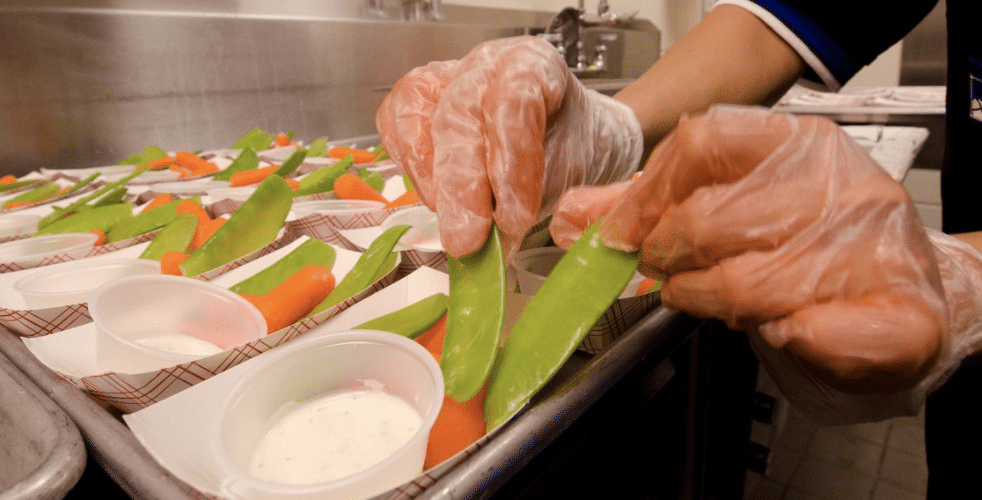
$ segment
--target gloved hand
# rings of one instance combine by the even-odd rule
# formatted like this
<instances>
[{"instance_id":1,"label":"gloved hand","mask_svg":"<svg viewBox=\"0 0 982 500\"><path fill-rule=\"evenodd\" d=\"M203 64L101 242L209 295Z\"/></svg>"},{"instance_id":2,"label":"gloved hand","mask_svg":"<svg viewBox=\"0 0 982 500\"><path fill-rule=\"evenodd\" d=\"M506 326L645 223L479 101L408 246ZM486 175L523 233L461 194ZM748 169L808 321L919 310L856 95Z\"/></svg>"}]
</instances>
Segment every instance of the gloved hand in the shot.
<instances>
[{"instance_id":1,"label":"gloved hand","mask_svg":"<svg viewBox=\"0 0 982 500\"><path fill-rule=\"evenodd\" d=\"M561 193L573 185L606 183L630 177L639 165L643 147L641 128L632 110L622 103L584 87L571 73L556 48L538 37L526 36L490 41L476 47L461 60L438 62L414 69L397 82L376 113L376 124L387 153L410 175L423 203L437 212L443 247L453 256L463 256L480 249L494 220L501 231L509 256L530 228L549 212Z\"/></svg>"},{"instance_id":2,"label":"gloved hand","mask_svg":"<svg viewBox=\"0 0 982 500\"><path fill-rule=\"evenodd\" d=\"M558 244L574 241L582 227L602 216L601 236L608 245L626 250L640 250L640 271L646 275L668 277L661 291L664 305L699 316L723 319L732 329L747 329L763 365L791 402L814 419L828 423L871 420L916 412L925 397L964 356L978 348L980 335L982 258L974 249L940 233L927 235L906 192L832 122L820 118L773 114L762 109L719 107L702 116L687 119L655 149L640 178L632 183L571 191L559 203L550 228Z\"/></svg>"}]
</instances>

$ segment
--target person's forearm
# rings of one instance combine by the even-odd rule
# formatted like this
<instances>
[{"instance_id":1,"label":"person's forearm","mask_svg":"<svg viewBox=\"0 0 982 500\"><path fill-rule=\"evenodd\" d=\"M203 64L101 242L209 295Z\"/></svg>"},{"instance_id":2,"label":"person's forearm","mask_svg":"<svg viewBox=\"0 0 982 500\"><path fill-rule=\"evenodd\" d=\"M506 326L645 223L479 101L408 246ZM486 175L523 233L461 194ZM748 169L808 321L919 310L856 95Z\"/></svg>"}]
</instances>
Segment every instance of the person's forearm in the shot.
<instances>
[{"instance_id":1,"label":"person's forearm","mask_svg":"<svg viewBox=\"0 0 982 500\"><path fill-rule=\"evenodd\" d=\"M633 108L642 126L648 151L670 131L684 114L705 111L710 105L718 103L741 104L773 104L803 73L805 64L794 50L755 16L739 7L724 5L714 9L691 31L676 43L642 76L614 97Z\"/></svg>"}]
</instances>

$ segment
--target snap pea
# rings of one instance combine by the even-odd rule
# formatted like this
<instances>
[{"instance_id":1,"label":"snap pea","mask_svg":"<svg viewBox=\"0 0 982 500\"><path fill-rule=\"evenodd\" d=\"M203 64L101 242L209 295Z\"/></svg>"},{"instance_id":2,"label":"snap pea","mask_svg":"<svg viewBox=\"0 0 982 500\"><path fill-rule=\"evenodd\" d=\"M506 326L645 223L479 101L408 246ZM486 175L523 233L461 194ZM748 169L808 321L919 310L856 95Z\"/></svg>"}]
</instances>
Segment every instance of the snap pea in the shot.
<instances>
[{"instance_id":1,"label":"snap pea","mask_svg":"<svg viewBox=\"0 0 982 500\"><path fill-rule=\"evenodd\" d=\"M392 332L409 338L414 339L435 324L448 311L448 295L441 293L436 293L419 301L385 315L372 319L353 328L354 329L366 329Z\"/></svg>"},{"instance_id":2,"label":"snap pea","mask_svg":"<svg viewBox=\"0 0 982 500\"><path fill-rule=\"evenodd\" d=\"M351 297L371 285L392 268L394 256L398 254L392 251L398 241L412 226L406 225L395 225L384 232L376 238L359 258L353 267L341 280L327 298L314 308L308 316L313 316Z\"/></svg>"},{"instance_id":3,"label":"snap pea","mask_svg":"<svg viewBox=\"0 0 982 500\"><path fill-rule=\"evenodd\" d=\"M12 206L23 203L38 202L55 196L61 188L59 184L52 182L47 182L12 198L5 203L3 207Z\"/></svg>"},{"instance_id":4,"label":"snap pea","mask_svg":"<svg viewBox=\"0 0 982 500\"><path fill-rule=\"evenodd\" d=\"M40 179L29 179L31 180L18 181L7 183L0 183L0 192L13 191L23 187L45 182L44 180Z\"/></svg>"},{"instance_id":5,"label":"snap pea","mask_svg":"<svg viewBox=\"0 0 982 500\"><path fill-rule=\"evenodd\" d=\"M383 176L379 172L370 170L364 167L362 167L357 173L358 177L362 178L367 183L374 189L379 192L383 190L386 182Z\"/></svg>"},{"instance_id":6,"label":"snap pea","mask_svg":"<svg viewBox=\"0 0 982 500\"><path fill-rule=\"evenodd\" d=\"M485 415L489 430L508 420L558 371L597 321L623 291L634 274L638 263L637 254L612 249L602 244L598 235L599 221L589 228L562 258L530 301L510 332L500 353L488 382L486 397Z\"/></svg>"},{"instance_id":7,"label":"snap pea","mask_svg":"<svg viewBox=\"0 0 982 500\"><path fill-rule=\"evenodd\" d=\"M231 176L235 173L242 171L251 170L258 168L259 162L258 156L254 150L250 148L245 148L228 167L217 173L213 176L214 180L226 181L230 180Z\"/></svg>"},{"instance_id":8,"label":"snap pea","mask_svg":"<svg viewBox=\"0 0 982 500\"><path fill-rule=\"evenodd\" d=\"M65 216L78 211L83 207L87 205L90 201L98 199L111 191L121 186L150 169L150 165L145 165L135 169L132 173L114 182L105 185L97 189L92 193L77 200L64 208L55 210L40 220L37 227L41 229Z\"/></svg>"},{"instance_id":9,"label":"snap pea","mask_svg":"<svg viewBox=\"0 0 982 500\"><path fill-rule=\"evenodd\" d=\"M176 215L177 206L185 200L179 199L149 209L138 214L131 218L121 221L110 229L106 234L106 241L111 243L128 239L162 227L169 223Z\"/></svg>"},{"instance_id":10,"label":"snap pea","mask_svg":"<svg viewBox=\"0 0 982 500\"><path fill-rule=\"evenodd\" d=\"M299 180L300 188L296 191L295 196L299 196L310 195L333 190L333 186L336 179L349 170L353 163L353 156L349 155L338 162L324 166L305 176Z\"/></svg>"},{"instance_id":11,"label":"snap pea","mask_svg":"<svg viewBox=\"0 0 982 500\"><path fill-rule=\"evenodd\" d=\"M307 150L302 147L298 147L281 165L281 166L273 173L282 177L286 177L295 172L299 166L300 166L307 155Z\"/></svg>"},{"instance_id":12,"label":"snap pea","mask_svg":"<svg viewBox=\"0 0 982 500\"><path fill-rule=\"evenodd\" d=\"M336 250L330 245L320 240L311 238L303 242L285 256L256 274L228 288L233 292L241 294L264 295L305 266L315 264L332 269L336 258Z\"/></svg>"},{"instance_id":13,"label":"snap pea","mask_svg":"<svg viewBox=\"0 0 982 500\"><path fill-rule=\"evenodd\" d=\"M116 203L118 204L87 208L57 221L34 233L35 236L40 235L88 232L98 230L105 233L118 223L132 217L132 206L128 203Z\"/></svg>"},{"instance_id":14,"label":"snap pea","mask_svg":"<svg viewBox=\"0 0 982 500\"><path fill-rule=\"evenodd\" d=\"M115 204L123 202L126 194L127 194L127 187L121 186L108 193L91 204L92 207L102 206Z\"/></svg>"},{"instance_id":15,"label":"snap pea","mask_svg":"<svg viewBox=\"0 0 982 500\"><path fill-rule=\"evenodd\" d=\"M185 252L188 248L195 234L199 220L193 213L178 214L168 223L159 232L141 254L139 258L154 260L159 262L165 253L170 251Z\"/></svg>"},{"instance_id":16,"label":"snap pea","mask_svg":"<svg viewBox=\"0 0 982 500\"><path fill-rule=\"evenodd\" d=\"M63 193L63 195L69 195L79 191L83 188L88 185L101 175L101 173L97 172L92 174L86 178L76 183Z\"/></svg>"},{"instance_id":17,"label":"snap pea","mask_svg":"<svg viewBox=\"0 0 982 500\"><path fill-rule=\"evenodd\" d=\"M232 149L242 149L249 148L258 151L269 149L269 147L275 138L275 134L270 134L257 127L247 133L232 145Z\"/></svg>"},{"instance_id":18,"label":"snap pea","mask_svg":"<svg viewBox=\"0 0 982 500\"><path fill-rule=\"evenodd\" d=\"M496 357L504 323L505 299L505 264L498 228L494 225L484 245L477 253L460 258L448 257L449 291L449 304L445 338L442 350L440 364L444 376L446 393L458 401L466 401L478 393L483 386Z\"/></svg>"},{"instance_id":19,"label":"snap pea","mask_svg":"<svg viewBox=\"0 0 982 500\"><path fill-rule=\"evenodd\" d=\"M168 155L162 148L157 145L152 144L147 146L144 150L125 159L118 164L123 165L141 165L150 161L166 156Z\"/></svg>"},{"instance_id":20,"label":"snap pea","mask_svg":"<svg viewBox=\"0 0 982 500\"><path fill-rule=\"evenodd\" d=\"M267 245L275 239L283 225L292 204L292 188L278 175L270 175L258 186L256 190L224 224L179 266L185 276L192 277L218 267Z\"/></svg>"},{"instance_id":21,"label":"snap pea","mask_svg":"<svg viewBox=\"0 0 982 500\"><path fill-rule=\"evenodd\" d=\"M330 148L327 144L329 138L326 136L322 136L311 141L308 147L308 156L314 157L323 156L328 156Z\"/></svg>"}]
</instances>

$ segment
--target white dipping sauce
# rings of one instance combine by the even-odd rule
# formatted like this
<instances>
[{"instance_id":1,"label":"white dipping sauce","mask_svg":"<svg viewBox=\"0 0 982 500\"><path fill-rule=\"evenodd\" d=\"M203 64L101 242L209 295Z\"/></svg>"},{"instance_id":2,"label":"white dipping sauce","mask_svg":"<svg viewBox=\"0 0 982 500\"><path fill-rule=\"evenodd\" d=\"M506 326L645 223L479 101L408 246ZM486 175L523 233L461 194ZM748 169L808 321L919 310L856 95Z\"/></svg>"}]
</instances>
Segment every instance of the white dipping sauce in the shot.
<instances>
[{"instance_id":1,"label":"white dipping sauce","mask_svg":"<svg viewBox=\"0 0 982 500\"><path fill-rule=\"evenodd\" d=\"M161 333L134 340L138 343L156 349L163 351L190 355L205 356L219 353L225 350L216 345L189 335L174 333Z\"/></svg>"},{"instance_id":2,"label":"white dipping sauce","mask_svg":"<svg viewBox=\"0 0 982 500\"><path fill-rule=\"evenodd\" d=\"M414 408L399 398L377 390L367 390L329 394L300 405L275 422L256 447L251 460L250 473L259 479L286 484L309 484L339 479L371 467L389 457L410 440L422 425L422 418Z\"/></svg>"}]
</instances>

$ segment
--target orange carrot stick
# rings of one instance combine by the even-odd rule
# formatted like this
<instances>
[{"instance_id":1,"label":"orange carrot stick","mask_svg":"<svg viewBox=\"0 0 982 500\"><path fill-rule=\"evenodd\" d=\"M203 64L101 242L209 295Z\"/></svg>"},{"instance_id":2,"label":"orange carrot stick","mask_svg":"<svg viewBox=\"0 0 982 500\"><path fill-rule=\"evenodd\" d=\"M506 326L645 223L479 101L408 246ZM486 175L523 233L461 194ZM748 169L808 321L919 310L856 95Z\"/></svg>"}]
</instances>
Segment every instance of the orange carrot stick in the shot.
<instances>
[{"instance_id":1,"label":"orange carrot stick","mask_svg":"<svg viewBox=\"0 0 982 500\"><path fill-rule=\"evenodd\" d=\"M246 186L259 183L278 169L281 165L270 165L270 166L237 172L231 175L229 181L231 187L237 187Z\"/></svg>"},{"instance_id":2,"label":"orange carrot stick","mask_svg":"<svg viewBox=\"0 0 982 500\"><path fill-rule=\"evenodd\" d=\"M655 278L645 277L639 284L637 288L636 295L643 295L649 293L655 286L659 284L659 280L653 279Z\"/></svg>"},{"instance_id":3,"label":"orange carrot stick","mask_svg":"<svg viewBox=\"0 0 982 500\"><path fill-rule=\"evenodd\" d=\"M207 226L210 226L212 222L211 217L200 203L193 199L187 199L178 204L175 210L176 215L187 213L194 215L198 220L195 234L192 238L192 242L189 246L188 253L189 253L198 247L194 243L197 241L203 241L208 238L203 235L211 229Z\"/></svg>"},{"instance_id":4,"label":"orange carrot stick","mask_svg":"<svg viewBox=\"0 0 982 500\"><path fill-rule=\"evenodd\" d=\"M300 183L296 179L290 178L284 178L284 180L291 189L295 191L299 189L300 189Z\"/></svg>"},{"instance_id":5,"label":"orange carrot stick","mask_svg":"<svg viewBox=\"0 0 982 500\"><path fill-rule=\"evenodd\" d=\"M148 165L149 165L151 170L161 170L168 167L175 162L175 158L171 156L165 156L146 162L140 166L142 167Z\"/></svg>"},{"instance_id":6,"label":"orange carrot stick","mask_svg":"<svg viewBox=\"0 0 982 500\"><path fill-rule=\"evenodd\" d=\"M459 402L447 394L440 412L430 432L424 463L424 470L428 470L459 453L485 435L486 425L484 418L484 406L486 389L482 388L475 396L464 402ZM446 330L446 314L440 320L415 339L419 343L424 347L439 361Z\"/></svg>"},{"instance_id":7,"label":"orange carrot stick","mask_svg":"<svg viewBox=\"0 0 982 500\"><path fill-rule=\"evenodd\" d=\"M190 172L187 176L197 176L210 174L218 171L217 165L207 161L188 151L178 151L175 155L175 163L180 166L185 168Z\"/></svg>"},{"instance_id":8,"label":"orange carrot stick","mask_svg":"<svg viewBox=\"0 0 982 500\"><path fill-rule=\"evenodd\" d=\"M279 147L291 145L290 144L291 141L287 133L278 133L275 138L274 145Z\"/></svg>"},{"instance_id":9,"label":"orange carrot stick","mask_svg":"<svg viewBox=\"0 0 982 500\"><path fill-rule=\"evenodd\" d=\"M375 155L370 151L347 147L337 146L330 149L328 153L329 157L341 159L348 155L352 155L355 163L370 163L375 161Z\"/></svg>"},{"instance_id":10,"label":"orange carrot stick","mask_svg":"<svg viewBox=\"0 0 982 500\"><path fill-rule=\"evenodd\" d=\"M335 182L334 187L334 191L337 197L343 199L355 199L380 201L387 204L388 200L361 178L354 174L348 172L341 175Z\"/></svg>"},{"instance_id":11,"label":"orange carrot stick","mask_svg":"<svg viewBox=\"0 0 982 500\"><path fill-rule=\"evenodd\" d=\"M385 208L393 208L411 205L419 203L418 195L416 190L410 190L391 201L386 204Z\"/></svg>"},{"instance_id":12,"label":"orange carrot stick","mask_svg":"<svg viewBox=\"0 0 982 500\"><path fill-rule=\"evenodd\" d=\"M162 193L157 195L142 209L141 208L141 213L146 211L150 209L173 201L172 195L168 193Z\"/></svg>"},{"instance_id":13,"label":"orange carrot stick","mask_svg":"<svg viewBox=\"0 0 982 500\"><path fill-rule=\"evenodd\" d=\"M174 251L168 251L163 254L160 261L161 267L161 273L166 275L183 276L183 272L179 267L181 263L188 258L189 254L184 252Z\"/></svg>"},{"instance_id":14,"label":"orange carrot stick","mask_svg":"<svg viewBox=\"0 0 982 500\"><path fill-rule=\"evenodd\" d=\"M240 294L258 308L266 320L268 333L274 333L298 321L304 317L327 297L335 286L335 278L328 267L317 265L308 265L299 270L264 295Z\"/></svg>"},{"instance_id":15,"label":"orange carrot stick","mask_svg":"<svg viewBox=\"0 0 982 500\"><path fill-rule=\"evenodd\" d=\"M227 220L223 218L219 217L209 221L199 221L199 225L195 233L189 246L192 250L198 248L212 236Z\"/></svg>"},{"instance_id":16,"label":"orange carrot stick","mask_svg":"<svg viewBox=\"0 0 982 500\"><path fill-rule=\"evenodd\" d=\"M0 178L0 184L8 184L17 181L17 177L13 174L8 174L1 177Z\"/></svg>"},{"instance_id":17,"label":"orange carrot stick","mask_svg":"<svg viewBox=\"0 0 982 500\"><path fill-rule=\"evenodd\" d=\"M94 246L99 246L105 243L106 239L106 237L105 233L101 230L93 230L89 232L97 235L97 239L93 245Z\"/></svg>"}]
</instances>

